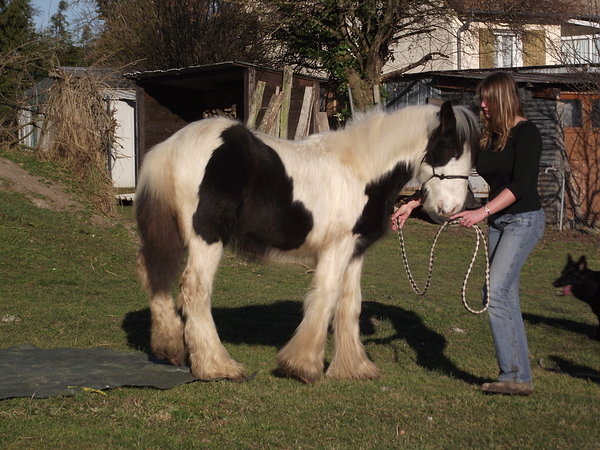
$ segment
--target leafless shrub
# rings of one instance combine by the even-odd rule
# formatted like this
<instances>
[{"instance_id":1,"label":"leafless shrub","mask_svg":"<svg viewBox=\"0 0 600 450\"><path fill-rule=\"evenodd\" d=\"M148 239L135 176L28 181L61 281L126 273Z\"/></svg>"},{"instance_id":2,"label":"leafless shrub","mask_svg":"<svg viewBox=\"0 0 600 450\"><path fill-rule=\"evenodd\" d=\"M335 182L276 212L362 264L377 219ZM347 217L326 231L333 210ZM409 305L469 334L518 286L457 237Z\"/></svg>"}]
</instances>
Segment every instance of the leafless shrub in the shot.
<instances>
[{"instance_id":1,"label":"leafless shrub","mask_svg":"<svg viewBox=\"0 0 600 450\"><path fill-rule=\"evenodd\" d=\"M115 211L115 200L111 177L106 168L110 149L115 143L115 133L117 125L112 113L107 107L102 90L104 84L102 80L92 76L87 72L76 74L58 70L52 74L54 82L48 92L48 100L44 108L45 124L43 129L40 154L49 159L61 163L74 173L88 197L98 211L105 215L112 215Z\"/></svg>"}]
</instances>

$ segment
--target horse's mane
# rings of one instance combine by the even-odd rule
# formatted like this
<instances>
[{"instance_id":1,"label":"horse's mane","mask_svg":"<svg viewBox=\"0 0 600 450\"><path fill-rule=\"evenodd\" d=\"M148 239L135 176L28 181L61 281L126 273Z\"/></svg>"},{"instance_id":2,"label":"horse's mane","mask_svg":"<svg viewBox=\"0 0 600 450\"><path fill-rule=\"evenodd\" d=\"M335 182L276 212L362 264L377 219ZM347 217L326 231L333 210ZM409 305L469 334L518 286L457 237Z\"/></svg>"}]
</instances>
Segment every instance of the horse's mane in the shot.
<instances>
[{"instance_id":1,"label":"horse's mane","mask_svg":"<svg viewBox=\"0 0 600 450\"><path fill-rule=\"evenodd\" d=\"M453 107L457 121L457 126L460 140L467 142L471 149L473 161L474 164L477 151L476 151L479 147L480 127L477 115L468 107L463 105L458 105Z\"/></svg>"},{"instance_id":2,"label":"horse's mane","mask_svg":"<svg viewBox=\"0 0 600 450\"><path fill-rule=\"evenodd\" d=\"M352 120L344 129L331 133L324 137L330 150L336 153L340 159L347 165L362 173L367 180L378 174L382 167L386 166L403 153L407 160L417 160L422 158L429 135L439 124L436 113L440 109L431 105L421 105L402 108L392 112L385 112L378 108L359 115Z\"/></svg>"},{"instance_id":3,"label":"horse's mane","mask_svg":"<svg viewBox=\"0 0 600 450\"><path fill-rule=\"evenodd\" d=\"M396 163L399 156L404 156L407 162L422 160L429 136L440 124L439 115L440 107L433 105L415 105L401 108L391 112L378 108L356 115L344 129L324 134L322 138L328 150L337 154L341 161L360 172L368 179L388 163ZM465 106L453 106L456 119L459 138L470 146L474 158L479 139L479 129L476 115Z\"/></svg>"}]
</instances>

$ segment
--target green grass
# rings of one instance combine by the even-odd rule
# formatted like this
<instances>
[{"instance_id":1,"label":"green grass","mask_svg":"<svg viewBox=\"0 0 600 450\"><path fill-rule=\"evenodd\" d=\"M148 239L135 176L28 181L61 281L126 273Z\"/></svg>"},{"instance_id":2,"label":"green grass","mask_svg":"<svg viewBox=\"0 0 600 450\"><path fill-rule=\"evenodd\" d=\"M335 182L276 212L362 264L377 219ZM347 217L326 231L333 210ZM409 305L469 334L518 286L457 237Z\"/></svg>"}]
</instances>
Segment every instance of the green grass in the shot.
<instances>
[{"instance_id":1,"label":"green grass","mask_svg":"<svg viewBox=\"0 0 600 450\"><path fill-rule=\"evenodd\" d=\"M214 314L222 340L234 358L245 364L249 373L259 371L254 380L241 384L231 382L193 383L168 390L122 388L106 391L107 397L89 391L72 397L42 399L19 398L0 401L0 448L5 449L223 449L298 449L561 448L600 449L600 343L590 339L597 323L588 306L573 298L557 297L550 283L558 275L569 251L575 256L586 254L591 267L600 270L599 237L549 230L522 273L522 301L530 345L536 392L531 398L483 396L478 385L496 378L495 354L486 316L469 314L460 303L460 288L475 242L474 232L454 227L442 234L438 243L432 286L426 296L415 296L406 278L396 236L391 234L369 251L363 278L364 307L361 322L363 340L371 357L382 371L382 378L375 381L340 381L326 380L310 386L276 375L274 357L301 319L301 300L311 280L304 267L251 264L226 254L215 285ZM14 323L0 323L0 348L30 343L42 348L103 346L117 350L136 351L147 348L147 301L134 276L136 241L127 227L132 217L130 207L120 207L123 219L109 228L96 226L79 213L60 213L37 208L22 196L0 190L0 317L11 313L22 320ZM405 230L409 258L418 285L423 286L429 249L438 227L410 219ZM468 285L469 304L477 308L483 275L479 264ZM559 366L564 372L593 374L592 378L570 376L541 368L539 361L549 367Z\"/></svg>"}]
</instances>

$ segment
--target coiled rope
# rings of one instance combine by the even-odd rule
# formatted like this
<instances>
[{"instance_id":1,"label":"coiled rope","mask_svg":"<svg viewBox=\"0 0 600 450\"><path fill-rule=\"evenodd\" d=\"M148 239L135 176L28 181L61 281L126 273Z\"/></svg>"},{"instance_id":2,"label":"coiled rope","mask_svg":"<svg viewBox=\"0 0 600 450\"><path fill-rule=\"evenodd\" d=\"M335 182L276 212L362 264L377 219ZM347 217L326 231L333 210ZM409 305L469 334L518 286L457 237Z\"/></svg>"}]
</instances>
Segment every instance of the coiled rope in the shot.
<instances>
[{"instance_id":1,"label":"coiled rope","mask_svg":"<svg viewBox=\"0 0 600 450\"><path fill-rule=\"evenodd\" d=\"M462 300L465 309L474 314L480 314L486 311L489 305L490 279L490 274L489 259L486 239L482 231L478 225L471 226L476 232L477 239L474 253L464 279L461 290ZM486 286L483 310L473 310L468 304L466 298L466 289L469 277L475 262L478 253L481 239L483 241L486 261L485 280ZM438 231L433 241L429 257L429 263L427 279L423 290L419 289L412 275L408 262L403 235L402 228L398 227L398 235L400 243L403 260L408 278L413 289L417 295L424 295L428 290L430 286L432 275L434 260L434 250L438 239L441 233L451 225L458 225L461 219L454 219L443 224Z\"/></svg>"}]
</instances>

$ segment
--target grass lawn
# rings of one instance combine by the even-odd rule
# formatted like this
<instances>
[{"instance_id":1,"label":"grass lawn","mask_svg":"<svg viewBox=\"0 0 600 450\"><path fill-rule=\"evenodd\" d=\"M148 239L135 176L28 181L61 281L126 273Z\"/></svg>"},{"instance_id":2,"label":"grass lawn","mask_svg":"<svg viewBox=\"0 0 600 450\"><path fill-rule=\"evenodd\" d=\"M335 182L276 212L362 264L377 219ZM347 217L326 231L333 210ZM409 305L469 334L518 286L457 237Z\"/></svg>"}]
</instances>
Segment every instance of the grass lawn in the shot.
<instances>
[{"instance_id":1,"label":"grass lawn","mask_svg":"<svg viewBox=\"0 0 600 450\"><path fill-rule=\"evenodd\" d=\"M426 296L415 296L404 272L397 237L391 233L369 251L362 284L364 301L361 329L366 349L383 374L377 381L323 381L310 386L277 375L274 359L276 352L288 340L301 319L301 301L310 284L310 275L301 266L271 266L249 263L227 254L216 282L213 311L222 340L234 358L258 375L249 383L197 382L163 391L149 388L117 388L102 394L87 392L71 397L43 399L16 398L0 401L0 448L5 449L253 449L392 449L466 448L497 449L600 448L600 342L590 339L598 323L587 305L571 297L559 297L550 283L558 276L569 252L575 257L586 253L590 267L600 270L600 236L549 230L522 273L522 308L528 332L536 393L530 398L487 396L478 391L481 383L496 379L497 369L487 316L469 314L460 303L460 289L475 243L475 233L453 226L438 239L432 285ZM43 348L73 347L82 348L104 347L124 351L148 350L148 303L134 276L136 242L130 206L119 209L122 217L109 226L95 225L84 212L58 212L37 208L21 194L0 190L0 316L15 315L18 321L0 323L0 349L27 343ZM411 219L404 230L409 258L416 281L423 286L430 245L439 227ZM480 260L469 281L468 298L471 307L478 307L483 275Z\"/></svg>"}]
</instances>

